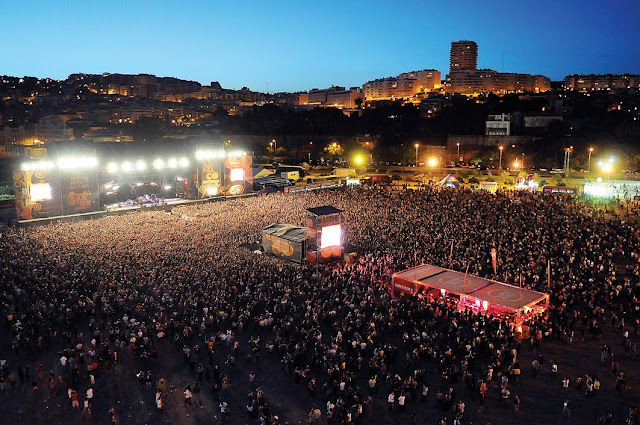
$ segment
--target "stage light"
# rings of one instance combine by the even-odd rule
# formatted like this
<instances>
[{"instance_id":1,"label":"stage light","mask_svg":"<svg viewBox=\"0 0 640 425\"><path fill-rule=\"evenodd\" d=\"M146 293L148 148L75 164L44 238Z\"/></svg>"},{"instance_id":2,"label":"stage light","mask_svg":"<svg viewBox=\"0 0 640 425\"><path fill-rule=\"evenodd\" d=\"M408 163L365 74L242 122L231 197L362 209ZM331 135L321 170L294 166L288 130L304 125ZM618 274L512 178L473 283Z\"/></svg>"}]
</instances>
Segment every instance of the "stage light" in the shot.
<instances>
[{"instance_id":1,"label":"stage light","mask_svg":"<svg viewBox=\"0 0 640 425\"><path fill-rule=\"evenodd\" d=\"M118 164L114 162L111 162L107 164L107 168L106 168L108 173L116 173L119 169Z\"/></svg>"},{"instance_id":2,"label":"stage light","mask_svg":"<svg viewBox=\"0 0 640 425\"><path fill-rule=\"evenodd\" d=\"M429 167L436 167L438 164L438 159L434 157L432 157L428 159L427 163Z\"/></svg>"},{"instance_id":3,"label":"stage light","mask_svg":"<svg viewBox=\"0 0 640 425\"><path fill-rule=\"evenodd\" d=\"M153 163L153 168L159 170L163 168L164 168L164 161L161 159L155 159Z\"/></svg>"},{"instance_id":4,"label":"stage light","mask_svg":"<svg viewBox=\"0 0 640 425\"><path fill-rule=\"evenodd\" d=\"M183 157L179 159L179 163L180 167L188 167L189 163L188 159L184 157Z\"/></svg>"},{"instance_id":5,"label":"stage light","mask_svg":"<svg viewBox=\"0 0 640 425\"><path fill-rule=\"evenodd\" d=\"M146 169L146 165L144 161L142 160L137 160L135 164L137 170L141 171Z\"/></svg>"},{"instance_id":6,"label":"stage light","mask_svg":"<svg viewBox=\"0 0 640 425\"><path fill-rule=\"evenodd\" d=\"M167 163L168 163L169 168L176 168L178 165L178 160L175 158L170 158Z\"/></svg>"},{"instance_id":7,"label":"stage light","mask_svg":"<svg viewBox=\"0 0 640 425\"><path fill-rule=\"evenodd\" d=\"M54 167L54 163L50 161L43 160L41 161L37 161L25 162L21 164L21 169L24 171L47 170L48 170Z\"/></svg>"},{"instance_id":8,"label":"stage light","mask_svg":"<svg viewBox=\"0 0 640 425\"><path fill-rule=\"evenodd\" d=\"M124 172L129 172L133 170L133 165L128 161L124 161L121 166L121 170Z\"/></svg>"},{"instance_id":9,"label":"stage light","mask_svg":"<svg viewBox=\"0 0 640 425\"><path fill-rule=\"evenodd\" d=\"M60 157L57 162L58 167L62 171L71 171L79 169L83 169L94 168L97 166L98 162L97 158L92 156L87 156L79 157L71 156L69 157Z\"/></svg>"},{"instance_id":10,"label":"stage light","mask_svg":"<svg viewBox=\"0 0 640 425\"><path fill-rule=\"evenodd\" d=\"M216 185L210 185L206 186L206 192L208 196L214 196L218 194L218 186Z\"/></svg>"},{"instance_id":11,"label":"stage light","mask_svg":"<svg viewBox=\"0 0 640 425\"><path fill-rule=\"evenodd\" d=\"M355 158L355 163L358 165L360 165L364 163L364 159L362 155L357 155Z\"/></svg>"}]
</instances>

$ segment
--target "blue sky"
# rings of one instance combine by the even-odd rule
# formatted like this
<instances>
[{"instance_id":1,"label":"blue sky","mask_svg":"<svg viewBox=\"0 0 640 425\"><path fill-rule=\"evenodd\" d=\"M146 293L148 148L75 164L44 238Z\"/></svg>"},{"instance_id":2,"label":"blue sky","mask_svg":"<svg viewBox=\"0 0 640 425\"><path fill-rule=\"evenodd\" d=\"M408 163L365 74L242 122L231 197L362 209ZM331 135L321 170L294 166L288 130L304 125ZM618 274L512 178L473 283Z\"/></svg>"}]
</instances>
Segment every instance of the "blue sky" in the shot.
<instances>
[{"instance_id":1,"label":"blue sky","mask_svg":"<svg viewBox=\"0 0 640 425\"><path fill-rule=\"evenodd\" d=\"M4 18L1 27L0 74L60 78L76 72L146 73L195 80L205 84L217 80L226 88L248 87L261 92L291 91L327 87L331 85L358 86L369 80L418 69L434 68L446 75L451 40L471 39L479 44L478 67L505 71L544 74L556 81L571 73L640 73L640 0L500 1L353 1L345 0L249 1L91 0L4 1L0 8Z\"/></svg>"}]
</instances>

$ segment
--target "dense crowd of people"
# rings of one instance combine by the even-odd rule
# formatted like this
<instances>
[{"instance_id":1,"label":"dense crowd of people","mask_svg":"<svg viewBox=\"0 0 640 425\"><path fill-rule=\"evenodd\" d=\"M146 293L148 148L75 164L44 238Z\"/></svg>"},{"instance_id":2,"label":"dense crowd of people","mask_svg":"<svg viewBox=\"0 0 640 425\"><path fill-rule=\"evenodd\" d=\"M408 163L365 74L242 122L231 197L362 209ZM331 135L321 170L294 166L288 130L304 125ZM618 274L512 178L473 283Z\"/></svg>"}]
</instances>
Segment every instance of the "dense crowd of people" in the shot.
<instances>
[{"instance_id":1,"label":"dense crowd of people","mask_svg":"<svg viewBox=\"0 0 640 425\"><path fill-rule=\"evenodd\" d=\"M64 423L83 422L121 424L158 422L157 414L174 423L281 424L298 422L338 424L380 423L487 424L569 422L607 424L635 424L638 394L631 381L635 376L640 303L638 248L640 236L630 217L637 208L614 208L542 195L484 192L426 187L414 192L346 188L285 195L279 194L174 208L171 212L153 211L31 228L9 229L0 235L0 342L0 410L13 421L65 417ZM425 262L550 293L550 310L530 320L527 335L520 334L508 319L459 310L453 301L389 296L388 285L393 273ZM345 249L357 253L355 261L323 265L298 265L254 252L262 228L275 222L304 225L307 208L330 204L343 210ZM497 275L492 266L491 248L498 250Z\"/></svg>"}]
</instances>

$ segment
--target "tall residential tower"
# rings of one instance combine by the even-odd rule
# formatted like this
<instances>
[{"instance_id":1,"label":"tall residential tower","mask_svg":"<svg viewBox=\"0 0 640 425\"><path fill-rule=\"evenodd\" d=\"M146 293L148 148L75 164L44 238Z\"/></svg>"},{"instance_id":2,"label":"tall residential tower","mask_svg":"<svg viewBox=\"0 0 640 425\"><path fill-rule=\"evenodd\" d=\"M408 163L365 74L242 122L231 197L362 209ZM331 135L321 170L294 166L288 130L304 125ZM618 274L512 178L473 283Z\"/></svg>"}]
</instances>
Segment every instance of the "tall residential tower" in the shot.
<instances>
[{"instance_id":1,"label":"tall residential tower","mask_svg":"<svg viewBox=\"0 0 640 425\"><path fill-rule=\"evenodd\" d=\"M451 42L450 59L450 73L465 70L477 70L478 47L477 43L473 41L463 40L461 41Z\"/></svg>"}]
</instances>

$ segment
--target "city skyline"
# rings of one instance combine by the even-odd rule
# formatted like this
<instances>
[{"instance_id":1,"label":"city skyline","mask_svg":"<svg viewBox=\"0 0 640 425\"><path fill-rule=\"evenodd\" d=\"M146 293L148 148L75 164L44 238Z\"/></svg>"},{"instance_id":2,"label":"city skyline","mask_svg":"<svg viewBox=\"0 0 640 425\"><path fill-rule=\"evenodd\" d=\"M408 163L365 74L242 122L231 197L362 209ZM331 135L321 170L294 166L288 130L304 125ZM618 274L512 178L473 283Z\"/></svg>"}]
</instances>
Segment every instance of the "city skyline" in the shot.
<instances>
[{"instance_id":1,"label":"city skyline","mask_svg":"<svg viewBox=\"0 0 640 425\"><path fill-rule=\"evenodd\" d=\"M4 7L7 16L12 17L0 32L8 41L0 74L62 79L73 73L146 73L197 81L205 85L218 80L224 87L237 88L246 87L259 92L294 92L337 85L360 86L367 81L419 69L436 69L445 74L449 68L450 42L460 40L472 40L478 43L478 68L489 68L504 72L515 72L546 75L556 82L573 73L640 73L640 48L632 41L637 35L633 20L640 11L640 3L624 0L603 5L595 1L581 2L580 14L570 5L559 6L547 0L536 3L541 19L531 22L529 10L516 11L502 2L492 1L479 5L469 2L443 6L432 2L391 7L383 2L355 2L338 7L334 1L302 8L295 2L282 2L265 8L249 1L242 5L194 4L173 5L169 2L139 2L134 5L74 3L74 7L60 8L43 1L31 1L21 7L10 3ZM425 16L425 20L415 24L416 16Z\"/></svg>"}]
</instances>

